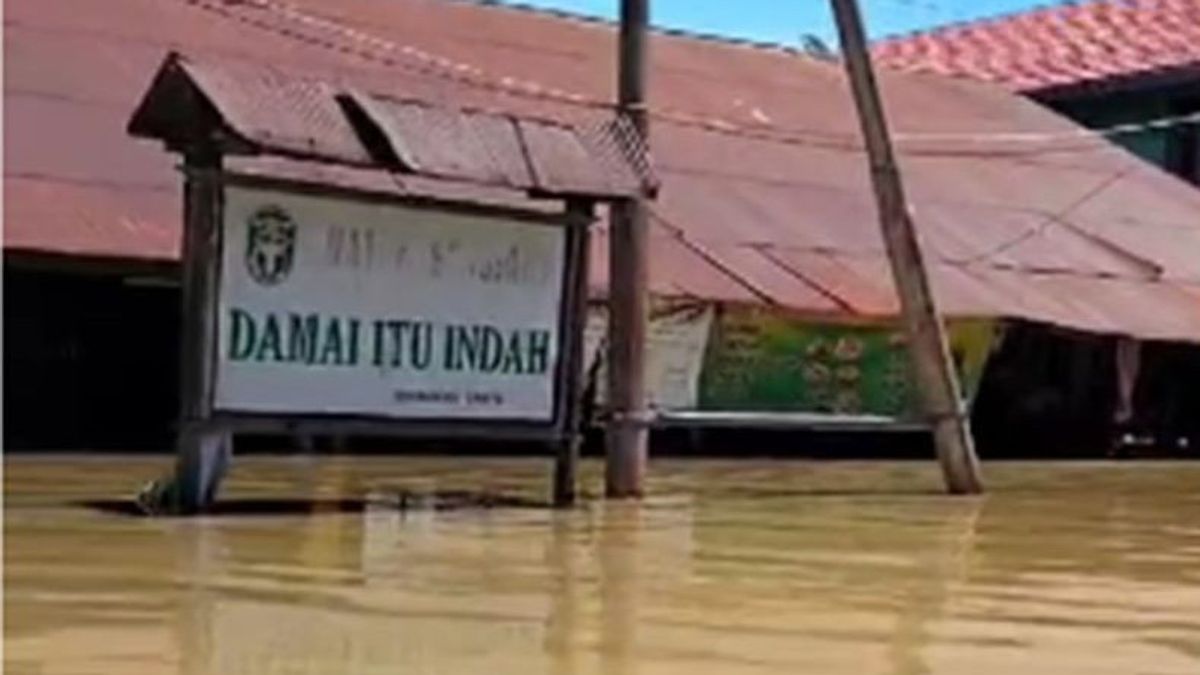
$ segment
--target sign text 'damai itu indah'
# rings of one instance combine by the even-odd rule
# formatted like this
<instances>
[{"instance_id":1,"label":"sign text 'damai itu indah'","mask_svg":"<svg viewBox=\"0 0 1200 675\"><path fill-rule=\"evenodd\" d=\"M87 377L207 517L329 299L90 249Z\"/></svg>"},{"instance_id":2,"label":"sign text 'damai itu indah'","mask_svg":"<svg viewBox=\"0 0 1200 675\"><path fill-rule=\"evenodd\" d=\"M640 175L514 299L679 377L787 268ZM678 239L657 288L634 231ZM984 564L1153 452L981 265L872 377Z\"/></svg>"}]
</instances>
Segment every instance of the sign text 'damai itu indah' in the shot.
<instances>
[{"instance_id":1,"label":"sign text 'damai itu indah'","mask_svg":"<svg viewBox=\"0 0 1200 675\"><path fill-rule=\"evenodd\" d=\"M355 415L410 419L483 419L549 421L553 418L557 364L561 353L560 328L566 243L565 227L491 215L478 215L229 186L225 194L215 406L219 410L250 413Z\"/></svg>"}]
</instances>

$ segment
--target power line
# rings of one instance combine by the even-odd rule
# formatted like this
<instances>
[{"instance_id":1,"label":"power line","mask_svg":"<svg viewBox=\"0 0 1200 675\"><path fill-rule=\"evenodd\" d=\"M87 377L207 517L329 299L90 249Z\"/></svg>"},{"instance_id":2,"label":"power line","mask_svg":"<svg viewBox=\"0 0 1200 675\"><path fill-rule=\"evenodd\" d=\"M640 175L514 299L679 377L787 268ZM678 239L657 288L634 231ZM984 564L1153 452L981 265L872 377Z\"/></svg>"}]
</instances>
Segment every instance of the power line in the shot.
<instances>
[{"instance_id":1,"label":"power line","mask_svg":"<svg viewBox=\"0 0 1200 675\"><path fill-rule=\"evenodd\" d=\"M463 85L511 95L589 109L616 110L613 103L523 78L490 75L475 65L443 57L407 44L401 44L304 11L291 3L280 0L242 0L240 5L270 12L279 17L307 27L334 33L366 48L348 52L366 60ZM1085 152L1096 149L1094 145L1035 146L1057 142L1089 141L1200 124L1200 112L1094 129L1081 128L1060 132L896 132L893 139L909 156L1018 157L1057 153ZM786 127L765 122L751 126L708 114L698 114L662 107L650 107L646 113L655 120L720 134L784 144L844 151L862 151L862 142L854 135ZM330 41L301 36L292 31L233 12L229 5L218 0L184 0L189 4L211 13L245 23L290 39L297 39L332 50L346 52L343 46ZM960 143L961 147L918 147L927 143ZM1020 146L999 149L978 147L989 144Z\"/></svg>"},{"instance_id":2,"label":"power line","mask_svg":"<svg viewBox=\"0 0 1200 675\"><path fill-rule=\"evenodd\" d=\"M238 5L266 11L284 19L307 27L334 33L361 46L386 52L387 56L360 50L356 54L363 58L391 66L399 66L421 74L446 80L457 84L502 91L510 94L593 108L599 107L612 108L613 104L574 92L547 86L532 80L507 76L490 76L480 67L432 53L408 44L401 44L357 29L342 23L308 13L291 3L278 0L241 0ZM228 3L221 0L183 0L188 4L218 15L243 21L287 38L298 39L294 33L241 15L235 16ZM342 51L338 45L327 42L324 46Z\"/></svg>"},{"instance_id":3,"label":"power line","mask_svg":"<svg viewBox=\"0 0 1200 675\"><path fill-rule=\"evenodd\" d=\"M1091 128L1081 128L1060 132L949 132L907 133L895 134L896 138L912 142L931 141L990 141L1010 143L1031 143L1064 140L1088 139L1099 136L1106 137L1127 135L1149 131L1170 129L1179 126L1200 123L1200 111L1192 113L1163 117L1141 122L1120 124L1097 129Z\"/></svg>"},{"instance_id":4,"label":"power line","mask_svg":"<svg viewBox=\"0 0 1200 675\"><path fill-rule=\"evenodd\" d=\"M947 14L947 8L940 3L933 0L883 0L887 4L891 4L909 10L915 9L932 13L943 14ZM869 0L866 4L875 4L881 1L881 0Z\"/></svg>"}]
</instances>

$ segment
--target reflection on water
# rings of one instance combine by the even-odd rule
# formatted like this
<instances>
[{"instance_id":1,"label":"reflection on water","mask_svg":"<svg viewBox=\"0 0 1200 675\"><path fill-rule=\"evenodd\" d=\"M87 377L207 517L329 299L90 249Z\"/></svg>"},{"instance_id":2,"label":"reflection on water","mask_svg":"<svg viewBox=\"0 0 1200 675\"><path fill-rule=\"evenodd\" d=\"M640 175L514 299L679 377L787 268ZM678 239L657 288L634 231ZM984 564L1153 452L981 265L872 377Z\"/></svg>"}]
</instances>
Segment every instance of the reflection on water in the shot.
<instances>
[{"instance_id":1,"label":"reflection on water","mask_svg":"<svg viewBox=\"0 0 1200 675\"><path fill-rule=\"evenodd\" d=\"M356 513L184 520L123 518L74 506L81 500L124 496L142 479L162 471L167 460L74 458L8 458L5 471L5 673L600 673L617 675L652 673L1148 673L1200 673L1200 464L1010 464L989 466L990 495L974 500L939 496L937 468L931 465L782 462L657 462L651 496L643 503L592 503L570 512L524 509L402 513L378 506ZM539 498L549 475L548 463L526 460L344 459L243 459L237 464L226 495L233 498L362 496L374 490L482 489ZM590 484L599 484L600 465L585 465Z\"/></svg>"}]
</instances>

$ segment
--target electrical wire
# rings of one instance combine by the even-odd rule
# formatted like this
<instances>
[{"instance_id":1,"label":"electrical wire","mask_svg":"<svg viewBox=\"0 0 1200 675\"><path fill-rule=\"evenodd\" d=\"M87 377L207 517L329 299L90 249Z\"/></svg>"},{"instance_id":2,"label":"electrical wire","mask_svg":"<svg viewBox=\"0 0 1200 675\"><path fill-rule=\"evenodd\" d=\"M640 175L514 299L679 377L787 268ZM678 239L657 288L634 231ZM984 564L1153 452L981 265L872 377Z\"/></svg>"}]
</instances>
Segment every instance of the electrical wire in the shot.
<instances>
[{"instance_id":1,"label":"electrical wire","mask_svg":"<svg viewBox=\"0 0 1200 675\"><path fill-rule=\"evenodd\" d=\"M283 0L184 0L188 4L217 15L237 20L291 39L301 39L311 44L342 52L348 51L333 41L302 37L289 30L233 13L232 8L244 6L269 12L282 19L311 28L336 34L359 45L359 49L349 51L352 55L391 67L401 67L418 74L443 79L453 83L512 95L591 109L617 110L613 103L521 78L490 75L475 65L436 55L410 45L397 43L330 19L319 17ZM1096 151L1097 145L1078 143L1141 133L1166 130L1185 125L1200 124L1200 112L1094 129L1083 128L1060 132L897 132L892 135L894 142L909 156L978 157L1023 157L1046 154ZM846 151L863 151L862 142L854 135L792 128L766 123L749 126L718 117L659 107L649 107L646 112L652 119L720 134L777 143ZM931 143L962 144L958 147L918 147ZM983 147L992 144L1008 146L1003 148Z\"/></svg>"}]
</instances>

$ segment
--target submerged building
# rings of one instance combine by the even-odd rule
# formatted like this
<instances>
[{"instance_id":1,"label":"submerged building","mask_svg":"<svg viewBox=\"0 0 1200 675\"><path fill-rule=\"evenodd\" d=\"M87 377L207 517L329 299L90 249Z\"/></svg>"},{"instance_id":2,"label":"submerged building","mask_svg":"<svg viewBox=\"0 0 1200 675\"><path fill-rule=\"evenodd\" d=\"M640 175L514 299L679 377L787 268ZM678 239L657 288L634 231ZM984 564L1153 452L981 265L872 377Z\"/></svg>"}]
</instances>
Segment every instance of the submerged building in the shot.
<instances>
[{"instance_id":1,"label":"submerged building","mask_svg":"<svg viewBox=\"0 0 1200 675\"><path fill-rule=\"evenodd\" d=\"M176 413L179 308L177 281L182 209L179 174L156 145L128 137L125 124L166 54L174 50L253 68L305 74L371 91L586 124L614 98L616 32L611 24L572 16L452 0L226 1L82 0L63 4L16 0L5 7L5 283L6 447L166 447ZM1197 379L1180 376L1200 363L1200 191L1082 127L1003 87L945 76L884 71L881 81L936 294L949 319L956 357L975 397L974 421L986 454L1018 446L1055 455L1102 447L1118 407L1155 411L1170 436L1196 435L1196 423L1175 411L1197 410ZM660 31L653 36L650 90L651 149L661 188L653 208L650 276L659 316L651 356L651 387L657 407L676 412L756 411L834 413L905 420L913 405L902 345L892 323L898 308L875 216L862 145L841 66L784 48ZM600 301L607 287L604 228L593 238L592 293ZM398 190L420 190L414 179L393 175Z\"/></svg>"}]
</instances>

